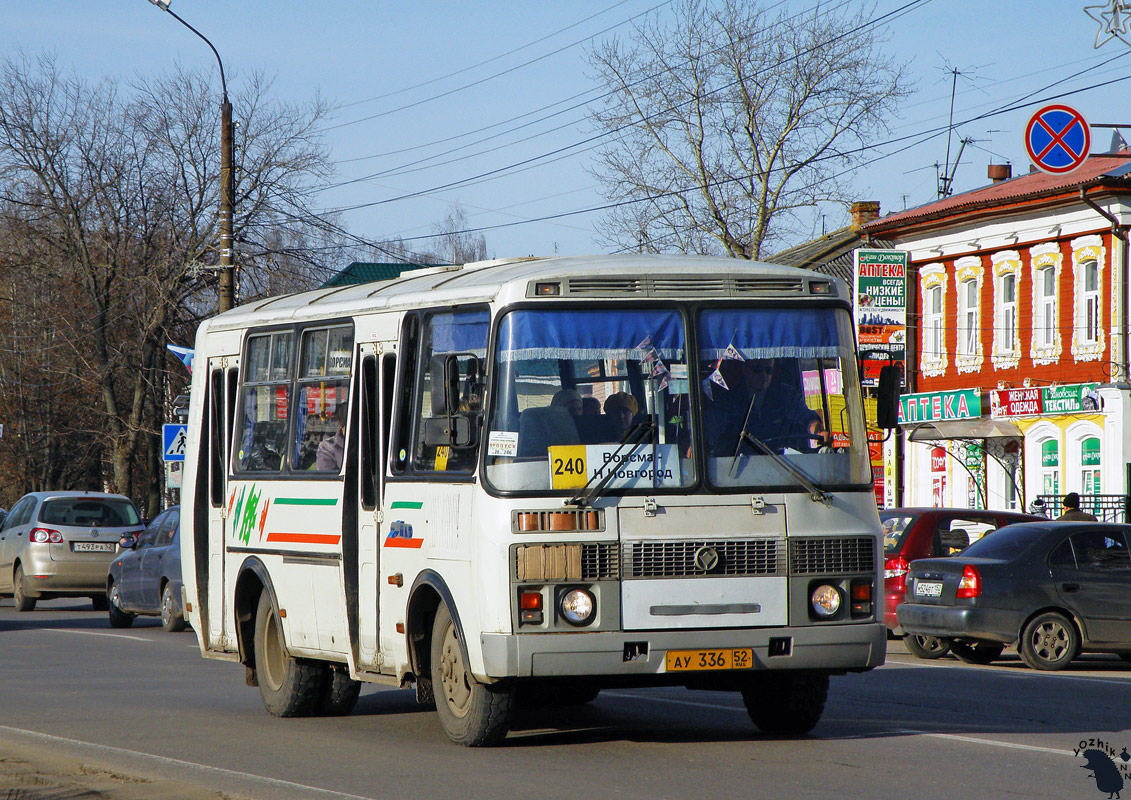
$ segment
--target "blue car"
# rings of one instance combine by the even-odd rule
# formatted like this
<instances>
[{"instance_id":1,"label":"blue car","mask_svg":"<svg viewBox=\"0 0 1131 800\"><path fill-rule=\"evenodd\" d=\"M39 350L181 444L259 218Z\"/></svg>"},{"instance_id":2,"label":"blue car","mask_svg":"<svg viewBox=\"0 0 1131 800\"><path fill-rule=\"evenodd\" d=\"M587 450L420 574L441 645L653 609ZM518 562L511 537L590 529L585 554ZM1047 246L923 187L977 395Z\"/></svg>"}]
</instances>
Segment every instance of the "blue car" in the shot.
<instances>
[{"instance_id":1,"label":"blue car","mask_svg":"<svg viewBox=\"0 0 1131 800\"><path fill-rule=\"evenodd\" d=\"M179 506L174 506L162 512L136 537L124 536L121 541L121 553L111 562L106 581L110 626L117 628L129 627L138 615L160 616L164 630L171 632L183 631L186 625L181 604L181 571L179 537Z\"/></svg>"}]
</instances>

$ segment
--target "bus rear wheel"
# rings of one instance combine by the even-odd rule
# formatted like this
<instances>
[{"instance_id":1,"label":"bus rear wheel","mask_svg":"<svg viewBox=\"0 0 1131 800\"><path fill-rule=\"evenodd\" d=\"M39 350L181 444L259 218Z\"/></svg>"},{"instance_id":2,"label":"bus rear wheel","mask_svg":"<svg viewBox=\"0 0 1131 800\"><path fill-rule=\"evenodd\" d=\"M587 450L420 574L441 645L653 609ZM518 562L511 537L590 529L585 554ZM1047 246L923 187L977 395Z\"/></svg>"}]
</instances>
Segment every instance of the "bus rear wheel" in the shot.
<instances>
[{"instance_id":1,"label":"bus rear wheel","mask_svg":"<svg viewBox=\"0 0 1131 800\"><path fill-rule=\"evenodd\" d=\"M257 611L254 632L254 655L259 688L264 705L268 712L279 717L311 716L317 708L323 683L323 673L319 666L295 659L286 650L281 622L270 593L265 589L261 595Z\"/></svg>"},{"instance_id":2,"label":"bus rear wheel","mask_svg":"<svg viewBox=\"0 0 1131 800\"><path fill-rule=\"evenodd\" d=\"M742 696L750 718L761 731L768 734L793 736L806 734L820 721L827 698L829 682L828 675L779 672L773 672L751 676L749 684L742 690Z\"/></svg>"},{"instance_id":3,"label":"bus rear wheel","mask_svg":"<svg viewBox=\"0 0 1131 800\"><path fill-rule=\"evenodd\" d=\"M503 742L509 729L514 702L513 688L492 686L478 682L470 672L464 657L458 630L446 605L441 604L437 611L432 630L430 668L437 712L445 732L453 742L467 746L493 746Z\"/></svg>"}]
</instances>

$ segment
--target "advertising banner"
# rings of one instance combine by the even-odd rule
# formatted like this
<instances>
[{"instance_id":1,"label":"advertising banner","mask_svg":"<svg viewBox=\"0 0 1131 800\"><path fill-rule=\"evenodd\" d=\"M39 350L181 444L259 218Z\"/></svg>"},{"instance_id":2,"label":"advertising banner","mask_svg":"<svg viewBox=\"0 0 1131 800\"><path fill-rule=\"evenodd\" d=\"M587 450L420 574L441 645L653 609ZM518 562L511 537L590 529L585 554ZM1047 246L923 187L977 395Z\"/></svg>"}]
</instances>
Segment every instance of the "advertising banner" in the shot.
<instances>
[{"instance_id":1,"label":"advertising banner","mask_svg":"<svg viewBox=\"0 0 1131 800\"><path fill-rule=\"evenodd\" d=\"M905 358L907 278L909 255L906 251L890 250L858 249L854 251L854 270L855 282L854 307L858 341L862 362L862 385L873 386L878 384L879 369L890 364L898 365L902 371Z\"/></svg>"},{"instance_id":2,"label":"advertising banner","mask_svg":"<svg viewBox=\"0 0 1131 800\"><path fill-rule=\"evenodd\" d=\"M1102 409L1102 402L1096 389L1097 384L1071 384L1059 386L1029 387L994 390L990 392L991 417L996 419L1016 417L1095 412Z\"/></svg>"}]
</instances>

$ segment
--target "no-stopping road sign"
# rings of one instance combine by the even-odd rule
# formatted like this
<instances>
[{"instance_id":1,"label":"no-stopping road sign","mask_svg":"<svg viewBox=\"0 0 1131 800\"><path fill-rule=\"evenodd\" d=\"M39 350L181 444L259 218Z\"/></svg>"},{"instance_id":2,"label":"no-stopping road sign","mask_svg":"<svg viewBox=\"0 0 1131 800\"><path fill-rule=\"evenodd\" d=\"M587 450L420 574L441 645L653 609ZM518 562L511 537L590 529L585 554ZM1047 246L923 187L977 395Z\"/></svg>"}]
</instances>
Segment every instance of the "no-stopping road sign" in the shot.
<instances>
[{"instance_id":1,"label":"no-stopping road sign","mask_svg":"<svg viewBox=\"0 0 1131 800\"><path fill-rule=\"evenodd\" d=\"M1056 104L1044 107L1031 118L1026 129L1025 142L1029 157L1037 168L1047 173L1062 174L1071 172L1079 167L1087 157L1090 147L1090 129L1082 114L1068 106Z\"/></svg>"}]
</instances>

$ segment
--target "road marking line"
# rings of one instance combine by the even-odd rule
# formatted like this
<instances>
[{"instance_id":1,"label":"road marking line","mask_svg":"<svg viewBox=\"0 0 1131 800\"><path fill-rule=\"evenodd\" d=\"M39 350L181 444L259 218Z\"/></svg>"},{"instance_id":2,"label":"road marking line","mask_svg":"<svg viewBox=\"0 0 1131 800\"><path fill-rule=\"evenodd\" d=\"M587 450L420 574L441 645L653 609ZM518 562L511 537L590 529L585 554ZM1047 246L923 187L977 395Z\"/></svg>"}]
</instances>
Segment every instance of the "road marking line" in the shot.
<instances>
[{"instance_id":1,"label":"road marking line","mask_svg":"<svg viewBox=\"0 0 1131 800\"><path fill-rule=\"evenodd\" d=\"M1131 685L1131 674L1126 679L1100 678L1083 675L1079 675L1033 671L1026 667L1024 672L1012 671L1001 668L991 669L994 675L1027 680L1044 678L1062 680L1087 681L1126 687ZM895 661L888 661L881 667L904 668L926 668L982 670L986 667L960 664L932 663L926 660L922 663Z\"/></svg>"},{"instance_id":2,"label":"road marking line","mask_svg":"<svg viewBox=\"0 0 1131 800\"><path fill-rule=\"evenodd\" d=\"M338 792L304 784L177 759L143 752L120 748L0 725L0 731L21 735L43 742L70 745L119 756L147 759L166 765L195 769L221 776L259 781L276 787L312 793L337 800L374 800L374 798Z\"/></svg>"},{"instance_id":3,"label":"road marking line","mask_svg":"<svg viewBox=\"0 0 1131 800\"><path fill-rule=\"evenodd\" d=\"M48 628L44 629L33 629L45 632L56 632L77 634L101 636L126 639L130 640L146 642L152 642L152 640L147 638L122 634L118 634L106 632L90 631L67 629L55 629Z\"/></svg>"},{"instance_id":4,"label":"road marking line","mask_svg":"<svg viewBox=\"0 0 1131 800\"><path fill-rule=\"evenodd\" d=\"M911 729L897 729L889 732L900 734L907 734L960 741L970 743L1049 754L1062 755L1074 758L1076 757L1070 750L1066 750L1014 743L977 737L967 736L954 734L934 733Z\"/></svg>"},{"instance_id":5,"label":"road marking line","mask_svg":"<svg viewBox=\"0 0 1131 800\"><path fill-rule=\"evenodd\" d=\"M871 738L877 736L895 734L917 735L926 737L946 739L991 746L1035 752L1063 755L1074 757L1070 751L1031 745L1026 745L955 734L935 733L913 729L890 729L854 736L829 738L829 742L849 738ZM656 702L699 707L718 710L746 713L746 708L660 697L612 692L602 692L601 695L616 698Z\"/></svg>"}]
</instances>

